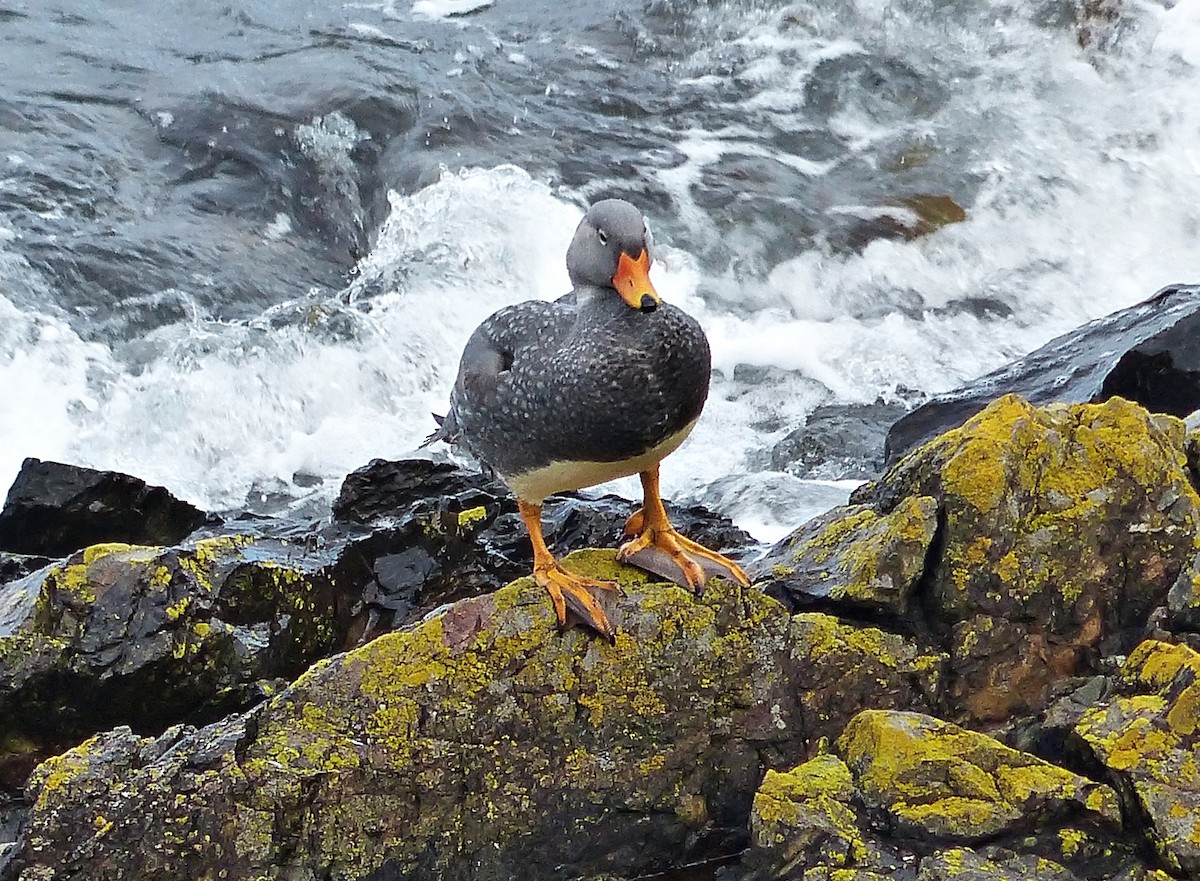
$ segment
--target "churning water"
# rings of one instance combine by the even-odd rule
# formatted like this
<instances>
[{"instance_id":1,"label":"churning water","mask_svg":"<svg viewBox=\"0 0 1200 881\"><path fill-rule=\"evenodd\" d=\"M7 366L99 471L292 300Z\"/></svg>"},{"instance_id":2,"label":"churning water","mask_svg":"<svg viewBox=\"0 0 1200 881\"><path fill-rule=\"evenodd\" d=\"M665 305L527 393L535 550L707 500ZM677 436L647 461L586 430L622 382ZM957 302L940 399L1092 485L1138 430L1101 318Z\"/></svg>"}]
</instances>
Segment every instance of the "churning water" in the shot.
<instances>
[{"instance_id":1,"label":"churning water","mask_svg":"<svg viewBox=\"0 0 1200 881\"><path fill-rule=\"evenodd\" d=\"M712 339L716 372L708 409L690 441L663 466L667 494L709 501L765 537L794 524L843 493L765 469L770 450L820 403L914 402L986 371L1085 321L1144 298L1166 283L1200 281L1200 0L1151 0L730 2L681 0L386 0L379 2L248 0L181 7L142 0L0 0L0 485L8 485L26 455L129 471L210 509L278 507L332 496L345 473L372 458L409 454L443 411L463 341L482 317L510 302L566 292L565 247L587 202L617 194L647 212L660 249L654 275L661 294L699 317Z\"/></svg>"}]
</instances>

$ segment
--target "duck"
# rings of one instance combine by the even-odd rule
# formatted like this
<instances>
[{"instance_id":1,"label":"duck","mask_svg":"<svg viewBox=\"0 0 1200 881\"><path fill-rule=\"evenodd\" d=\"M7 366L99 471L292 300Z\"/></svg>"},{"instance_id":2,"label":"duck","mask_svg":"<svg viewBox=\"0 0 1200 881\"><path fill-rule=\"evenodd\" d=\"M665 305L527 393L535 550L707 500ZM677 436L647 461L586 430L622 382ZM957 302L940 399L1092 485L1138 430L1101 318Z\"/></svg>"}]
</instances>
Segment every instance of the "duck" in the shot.
<instances>
[{"instance_id":1,"label":"duck","mask_svg":"<svg viewBox=\"0 0 1200 881\"><path fill-rule=\"evenodd\" d=\"M589 206L565 254L572 291L553 301L526 301L500 309L482 322L465 342L447 411L426 441L456 444L491 470L512 492L532 543L534 580L549 594L560 628L567 628L570 615L611 642L617 633L593 591L614 591L618 584L571 572L553 555L544 538L541 515L545 498L638 474L644 502L626 521L617 559L644 567L698 592L714 574L750 586L739 564L683 536L672 527L660 492L660 463L683 443L698 422L708 395L711 375L711 349L700 323L681 309L663 301L648 276L653 259L653 238L641 210L623 199L606 199Z\"/></svg>"}]
</instances>

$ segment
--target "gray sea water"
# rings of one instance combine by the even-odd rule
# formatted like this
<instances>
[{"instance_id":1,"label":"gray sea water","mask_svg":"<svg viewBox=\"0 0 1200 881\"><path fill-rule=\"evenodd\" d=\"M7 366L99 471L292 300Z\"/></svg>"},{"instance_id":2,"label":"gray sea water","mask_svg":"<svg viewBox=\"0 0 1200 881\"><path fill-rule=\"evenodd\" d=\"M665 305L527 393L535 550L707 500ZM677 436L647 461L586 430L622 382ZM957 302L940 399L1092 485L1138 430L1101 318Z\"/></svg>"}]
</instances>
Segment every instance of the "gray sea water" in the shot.
<instances>
[{"instance_id":1,"label":"gray sea water","mask_svg":"<svg viewBox=\"0 0 1200 881\"><path fill-rule=\"evenodd\" d=\"M764 469L770 449L821 403L914 402L980 374L1085 321L1144 298L1166 283L1200 281L1200 0L1049 0L1045 2L676 0L354 0L249 0L181 5L138 0L0 0L0 489L27 455L129 471L209 509L278 508L331 497L345 473L374 457L405 456L432 428L429 411L443 411L462 343L481 318L509 302L565 292L564 249L587 202L619 194L647 212L661 251L653 275L661 293L699 316L713 343L716 372L708 409L690 441L663 466L667 494L710 501L765 538L780 533L846 491ZM921 219L928 206L959 206L964 219L941 227Z\"/></svg>"}]
</instances>

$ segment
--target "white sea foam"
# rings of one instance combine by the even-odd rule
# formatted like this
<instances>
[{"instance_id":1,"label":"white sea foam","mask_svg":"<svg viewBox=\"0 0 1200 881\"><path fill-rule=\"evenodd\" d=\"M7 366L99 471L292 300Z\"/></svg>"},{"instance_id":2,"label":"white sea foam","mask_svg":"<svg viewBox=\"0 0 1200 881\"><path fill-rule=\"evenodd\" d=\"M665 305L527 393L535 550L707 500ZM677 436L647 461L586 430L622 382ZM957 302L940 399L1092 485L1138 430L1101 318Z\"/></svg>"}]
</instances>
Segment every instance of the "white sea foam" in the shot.
<instances>
[{"instance_id":1,"label":"white sea foam","mask_svg":"<svg viewBox=\"0 0 1200 881\"><path fill-rule=\"evenodd\" d=\"M663 467L667 494L713 502L767 538L841 496L846 486L809 485L762 469L765 453L820 403L896 397L903 387L936 393L989 370L1078 324L1144 298L1166 283L1200 281L1200 115L1195 0L1167 8L1125 6L1126 14L1143 16L1131 38L1106 55L1088 54L1070 32L1045 29L997 6L995 26L863 0L856 19L842 20L818 6L786 16L729 7L724 25L736 38L710 51L745 55L737 80L748 85L744 124L678 134L684 161L659 173L686 235L673 242L662 231L654 281L665 297L698 316L711 338L716 372L707 412L691 438ZM297 473L329 496L344 473L376 456L404 456L433 428L430 411L443 412L462 346L477 323L500 306L531 297L549 299L568 290L564 252L581 213L574 194L559 192L516 167L502 166L451 174L412 195L391 194L389 214L351 287L339 292L301 293L249 325L194 320L160 329L142 343L158 354L133 371L104 345L79 339L62 317L37 312L37 273L0 249L0 488L28 455L127 470L212 509L240 506L260 493L301 494ZM805 82L820 60L883 51L960 79L944 106L927 120L884 119L853 106L836 117L836 127L862 157L889 136L960 149L964 173L981 181L963 221L912 242L878 241L851 255L813 247L757 276L705 277L699 256L720 230L695 198L706 171L732 153L778 161L817 181L836 163L769 154L757 121L802 125ZM703 51L680 74L682 84L706 95L717 85ZM862 213L861 199L832 193L826 210ZM265 237L289 236L289 220L281 216L263 230ZM961 307L969 301L994 304L989 315ZM636 495L636 480L617 487Z\"/></svg>"},{"instance_id":2,"label":"white sea foam","mask_svg":"<svg viewBox=\"0 0 1200 881\"><path fill-rule=\"evenodd\" d=\"M413 14L422 17L434 19L441 19L466 15L491 5L495 0L415 0L412 6Z\"/></svg>"}]
</instances>

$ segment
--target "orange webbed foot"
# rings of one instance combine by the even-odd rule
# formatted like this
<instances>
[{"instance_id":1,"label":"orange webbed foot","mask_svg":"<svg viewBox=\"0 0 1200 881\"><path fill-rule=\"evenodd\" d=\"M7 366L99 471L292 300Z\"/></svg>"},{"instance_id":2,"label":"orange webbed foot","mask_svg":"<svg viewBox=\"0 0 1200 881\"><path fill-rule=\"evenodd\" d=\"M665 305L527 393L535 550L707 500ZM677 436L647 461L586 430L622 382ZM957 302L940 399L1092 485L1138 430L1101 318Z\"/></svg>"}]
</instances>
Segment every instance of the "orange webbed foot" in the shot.
<instances>
[{"instance_id":1,"label":"orange webbed foot","mask_svg":"<svg viewBox=\"0 0 1200 881\"><path fill-rule=\"evenodd\" d=\"M615 630L604 611L591 592L592 589L618 590L617 582L592 579L572 573L555 560L551 564L536 566L533 573L536 582L548 591L561 629L568 625L568 614L573 615L585 625L610 641L615 640Z\"/></svg>"},{"instance_id":2,"label":"orange webbed foot","mask_svg":"<svg viewBox=\"0 0 1200 881\"><path fill-rule=\"evenodd\" d=\"M751 583L745 572L737 563L681 535L667 521L664 512L656 524L649 524L644 508L634 512L625 524L625 536L631 538L618 549L618 559L661 576L698 593L711 577L732 579L745 587Z\"/></svg>"}]
</instances>

